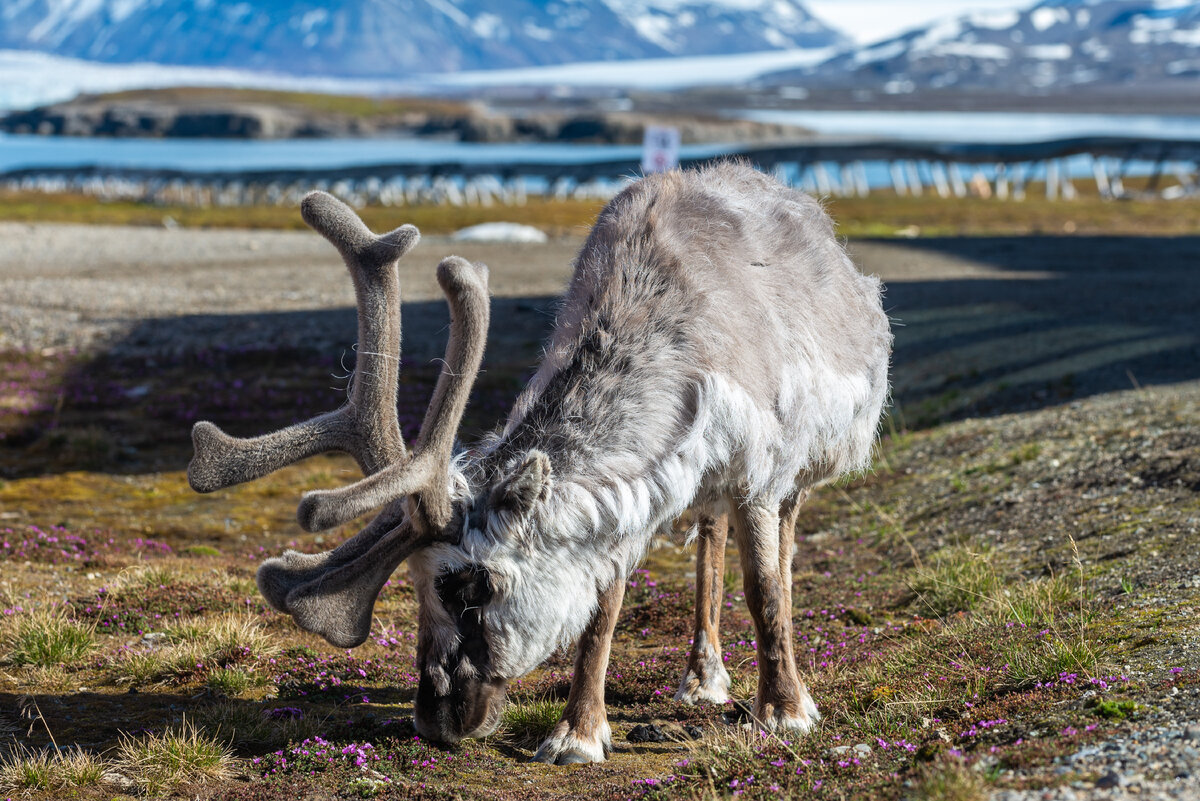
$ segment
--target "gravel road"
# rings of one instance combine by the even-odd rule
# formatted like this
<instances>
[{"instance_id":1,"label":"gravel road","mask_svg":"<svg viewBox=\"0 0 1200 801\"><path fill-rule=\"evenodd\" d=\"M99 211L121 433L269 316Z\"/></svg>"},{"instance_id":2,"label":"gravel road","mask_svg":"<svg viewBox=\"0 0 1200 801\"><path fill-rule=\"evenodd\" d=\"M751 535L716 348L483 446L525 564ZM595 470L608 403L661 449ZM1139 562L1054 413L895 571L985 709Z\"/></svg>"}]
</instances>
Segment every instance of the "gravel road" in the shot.
<instances>
[{"instance_id":1,"label":"gravel road","mask_svg":"<svg viewBox=\"0 0 1200 801\"><path fill-rule=\"evenodd\" d=\"M1054 399L1200 377L1200 283L1192 277L1200 245L1196 238L1102 238L1032 237L869 241L851 243L852 254L863 269L881 276L887 284L887 306L896 323L894 395L913 419L1037 406ZM311 347L328 353L350 347L355 331L350 282L329 244L311 232L229 231L0 223L0 348L110 350L127 356L208 347ZM580 242L572 238L544 244L462 244L430 236L402 261L406 357L426 361L441 356L447 315L433 272L438 259L452 253L489 264L494 302L489 359L525 363L536 358Z\"/></svg>"}]
</instances>

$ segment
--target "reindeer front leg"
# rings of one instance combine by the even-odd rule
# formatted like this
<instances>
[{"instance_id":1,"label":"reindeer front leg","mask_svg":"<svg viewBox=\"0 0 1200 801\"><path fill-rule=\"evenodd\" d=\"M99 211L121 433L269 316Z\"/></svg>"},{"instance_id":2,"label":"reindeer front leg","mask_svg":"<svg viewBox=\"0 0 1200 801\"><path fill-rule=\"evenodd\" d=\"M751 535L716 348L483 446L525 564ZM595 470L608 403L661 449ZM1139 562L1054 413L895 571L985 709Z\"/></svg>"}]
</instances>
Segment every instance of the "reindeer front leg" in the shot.
<instances>
[{"instance_id":1,"label":"reindeer front leg","mask_svg":"<svg viewBox=\"0 0 1200 801\"><path fill-rule=\"evenodd\" d=\"M735 523L734 531L743 570L746 601L755 624L758 647L759 682L753 712L760 725L771 730L784 729L804 732L810 730L820 715L796 669L792 637L790 590L790 568L790 557L785 561L781 556L781 529L790 530L794 522L789 508L783 511L788 518L781 528L779 508L759 504L752 500L737 503L730 500Z\"/></svg>"},{"instance_id":2,"label":"reindeer front leg","mask_svg":"<svg viewBox=\"0 0 1200 801\"><path fill-rule=\"evenodd\" d=\"M724 515L718 517L702 512L697 523L698 529L696 565L696 598L694 631L691 650L682 680L674 698L689 705L701 702L724 703L729 699L730 678L724 666L719 641L719 624L723 594L724 563L729 519Z\"/></svg>"},{"instance_id":3,"label":"reindeer front leg","mask_svg":"<svg viewBox=\"0 0 1200 801\"><path fill-rule=\"evenodd\" d=\"M611 750L611 733L605 710L604 681L610 654L611 642L624 594L625 581L619 580L602 593L594 616L578 642L574 675L563 716L549 737L541 745L532 760L549 764L564 765L604 761Z\"/></svg>"}]
</instances>

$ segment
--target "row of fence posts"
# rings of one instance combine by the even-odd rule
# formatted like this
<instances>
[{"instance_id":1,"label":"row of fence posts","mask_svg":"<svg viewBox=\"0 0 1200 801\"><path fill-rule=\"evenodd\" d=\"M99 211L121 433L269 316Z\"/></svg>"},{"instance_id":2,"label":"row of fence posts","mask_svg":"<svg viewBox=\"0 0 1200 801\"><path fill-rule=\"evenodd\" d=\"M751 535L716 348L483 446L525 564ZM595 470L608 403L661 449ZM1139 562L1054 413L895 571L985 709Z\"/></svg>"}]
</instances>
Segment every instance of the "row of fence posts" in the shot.
<instances>
[{"instance_id":1,"label":"row of fence posts","mask_svg":"<svg viewBox=\"0 0 1200 801\"><path fill-rule=\"evenodd\" d=\"M608 200L632 180L630 175L597 175L582 180L568 175L548 178L504 177L486 174L462 176L432 174L338 179L253 180L234 177L167 177L118 173L74 175L58 172L0 179L0 186L13 190L51 193L74 192L107 201L128 200L162 205L211 206L296 205L307 192L317 188L335 193L355 205L396 206L433 203L462 206L523 205L531 195L560 199ZM943 198L974 196L1019 201L1027 198L1031 184L1041 181L1047 199L1071 200L1079 194L1065 160L1054 159L1042 162L998 163L986 166L943 161L896 160L869 164L864 161L776 162L770 170L781 180L817 196L863 197L887 187L900 196L919 196L929 191ZM1158 164L1140 194L1174 198L1200 195L1196 164ZM1101 198L1131 197L1125 185L1128 163L1117 159L1091 158L1091 177ZM1168 169L1176 182L1158 189ZM887 177L871 186L870 169Z\"/></svg>"}]
</instances>

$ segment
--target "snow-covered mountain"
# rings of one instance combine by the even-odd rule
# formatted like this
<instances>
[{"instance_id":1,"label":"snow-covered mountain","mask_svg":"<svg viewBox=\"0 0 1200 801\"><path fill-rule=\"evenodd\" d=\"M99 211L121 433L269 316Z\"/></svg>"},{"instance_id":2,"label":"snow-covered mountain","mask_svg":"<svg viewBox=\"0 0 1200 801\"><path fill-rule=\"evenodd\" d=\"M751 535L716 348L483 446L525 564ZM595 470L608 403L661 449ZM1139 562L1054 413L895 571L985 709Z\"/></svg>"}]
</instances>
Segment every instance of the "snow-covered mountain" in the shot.
<instances>
[{"instance_id":1,"label":"snow-covered mountain","mask_svg":"<svg viewBox=\"0 0 1200 801\"><path fill-rule=\"evenodd\" d=\"M1200 2L1177 0L1046 0L1024 10L971 13L907 32L901 36L840 54L810 70L782 72L766 78L771 83L878 90L893 94L933 90L987 90L1020 93L1063 91L1079 85L1113 86L1183 84L1200 78Z\"/></svg>"},{"instance_id":2,"label":"snow-covered mountain","mask_svg":"<svg viewBox=\"0 0 1200 801\"><path fill-rule=\"evenodd\" d=\"M0 1L0 48L31 50L109 63L150 62L175 65L206 66L340 77L398 78L417 73L521 67L587 61L737 53L790 48L822 48L847 45L849 40L812 16L799 0L430 0L22 0Z\"/></svg>"}]
</instances>

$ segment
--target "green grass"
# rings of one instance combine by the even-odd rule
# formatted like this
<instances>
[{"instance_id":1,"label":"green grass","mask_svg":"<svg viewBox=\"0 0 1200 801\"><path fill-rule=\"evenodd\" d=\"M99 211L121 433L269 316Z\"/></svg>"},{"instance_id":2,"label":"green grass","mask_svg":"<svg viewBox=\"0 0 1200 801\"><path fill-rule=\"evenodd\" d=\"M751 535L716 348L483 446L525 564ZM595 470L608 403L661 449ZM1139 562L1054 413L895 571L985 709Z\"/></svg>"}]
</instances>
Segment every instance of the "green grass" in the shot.
<instances>
[{"instance_id":1,"label":"green grass","mask_svg":"<svg viewBox=\"0 0 1200 801\"><path fill-rule=\"evenodd\" d=\"M137 738L127 735L123 736L117 749L116 761L122 772L131 777L147 795L164 794L185 783L197 783L228 778L232 774L233 762L232 754L226 745L206 735L191 722L185 720L182 724L158 734L153 733Z\"/></svg>"},{"instance_id":2,"label":"green grass","mask_svg":"<svg viewBox=\"0 0 1200 801\"><path fill-rule=\"evenodd\" d=\"M894 237L914 226L925 236L1109 235L1160 236L1194 235L1200 233L1200 200L1161 201L1137 200L1114 202L1088 196L1072 201L1048 201L1036 198L1018 202L974 198L896 197L882 191L866 198L833 198L826 203L841 236L853 238ZM159 206L125 201L103 202L85 195L0 191L0 221L161 226L167 216L183 227L257 229L300 229L305 226L294 208L285 206L211 207ZM400 222L410 222L427 234L442 234L482 222L507 221L533 225L555 235L585 233L604 203L592 200L530 198L523 206L474 206L418 205L398 207L369 207L359 210L365 222L375 230L388 230Z\"/></svg>"},{"instance_id":3,"label":"green grass","mask_svg":"<svg viewBox=\"0 0 1200 801\"><path fill-rule=\"evenodd\" d=\"M1092 711L1098 716L1110 720L1122 720L1136 715L1143 711L1143 706L1131 700L1106 699L1097 701Z\"/></svg>"},{"instance_id":4,"label":"green grass","mask_svg":"<svg viewBox=\"0 0 1200 801\"><path fill-rule=\"evenodd\" d=\"M514 741L535 745L549 735L562 716L565 703L547 698L511 702L504 710L500 732L503 736Z\"/></svg>"},{"instance_id":5,"label":"green grass","mask_svg":"<svg viewBox=\"0 0 1200 801\"><path fill-rule=\"evenodd\" d=\"M196 104L253 103L297 109L316 113L333 114L363 119L397 116L410 113L424 113L454 115L466 114L470 110L467 104L453 101L423 98L390 97L390 98L260 89L219 87L170 87L157 89L136 89L98 95L98 99L112 101L141 101L155 103Z\"/></svg>"},{"instance_id":6,"label":"green grass","mask_svg":"<svg viewBox=\"0 0 1200 801\"><path fill-rule=\"evenodd\" d=\"M4 637L7 663L18 666L34 666L48 668L60 666L73 666L87 657L95 647L94 629L69 619L62 610L41 610L17 617Z\"/></svg>"},{"instance_id":7,"label":"green grass","mask_svg":"<svg viewBox=\"0 0 1200 801\"><path fill-rule=\"evenodd\" d=\"M307 230L296 208L291 206L216 207L159 206L125 201L104 202L79 194L48 194L0 190L0 220L16 222L50 222L161 227L168 216L182 227L210 228ZM559 201L530 198L524 206L473 206L421 205L397 207L366 207L357 211L372 230L389 230L401 223L413 223L425 234L446 234L468 226L486 222L503 221L533 225L553 235L583 235L591 225L603 204L596 201L571 199Z\"/></svg>"},{"instance_id":8,"label":"green grass","mask_svg":"<svg viewBox=\"0 0 1200 801\"><path fill-rule=\"evenodd\" d=\"M267 677L239 668L220 668L209 675L206 684L209 689L229 697L236 697L244 694L251 689L262 685L267 681Z\"/></svg>"}]
</instances>

